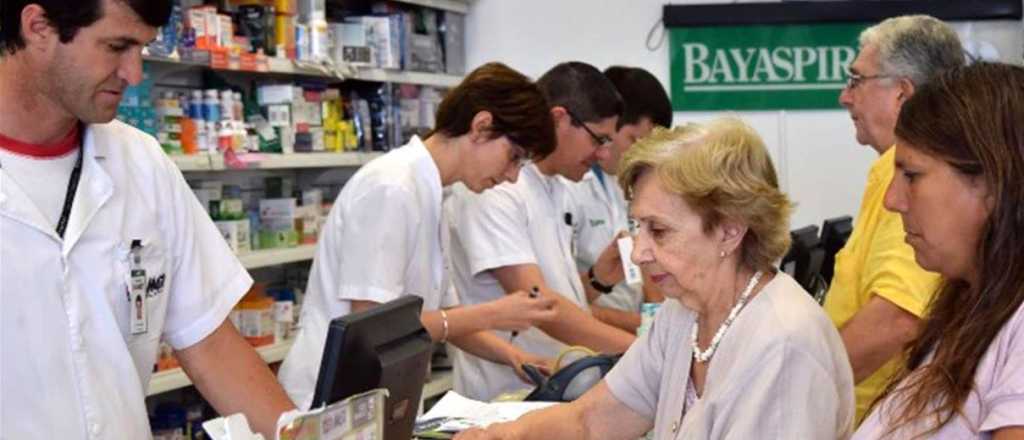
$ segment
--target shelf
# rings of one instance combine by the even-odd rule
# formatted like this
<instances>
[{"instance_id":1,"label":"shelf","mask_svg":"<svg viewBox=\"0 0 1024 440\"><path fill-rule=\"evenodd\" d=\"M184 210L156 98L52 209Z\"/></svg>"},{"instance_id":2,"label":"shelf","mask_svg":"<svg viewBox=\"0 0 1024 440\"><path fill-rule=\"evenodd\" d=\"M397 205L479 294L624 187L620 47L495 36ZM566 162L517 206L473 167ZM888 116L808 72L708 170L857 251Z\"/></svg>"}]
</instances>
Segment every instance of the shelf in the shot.
<instances>
[{"instance_id":1,"label":"shelf","mask_svg":"<svg viewBox=\"0 0 1024 440\"><path fill-rule=\"evenodd\" d=\"M150 396L186 387L192 384L190 380L180 367L155 373L152 376L147 396ZM441 396L453 388L453 373L449 371L434 371L424 385L421 399L425 400ZM267 364L283 361L295 340L287 340L281 343L256 348L256 350Z\"/></svg>"},{"instance_id":2,"label":"shelf","mask_svg":"<svg viewBox=\"0 0 1024 440\"><path fill-rule=\"evenodd\" d=\"M174 59L147 55L142 58L146 61L161 64L208 68L220 72L235 72L262 75L294 75L341 81L348 79L367 81L388 82L414 84L442 87L454 87L462 80L462 76L437 73L389 70L374 68L361 68L353 66L339 66L329 67L314 63L298 62L287 59L271 57L267 59L268 71L260 71L213 68L204 64L192 62L185 62Z\"/></svg>"},{"instance_id":3,"label":"shelf","mask_svg":"<svg viewBox=\"0 0 1024 440\"><path fill-rule=\"evenodd\" d=\"M406 71L396 71L381 69L356 69L354 73L350 78L366 81L386 82L424 85L445 88L451 88L457 86L461 81L463 77L453 75L422 72Z\"/></svg>"},{"instance_id":4,"label":"shelf","mask_svg":"<svg viewBox=\"0 0 1024 440\"><path fill-rule=\"evenodd\" d=\"M384 153L378 152L349 152L345 153L323 152L316 153L298 153L280 154L252 153L240 156L247 164L246 169L274 169L307 168L354 167L364 165ZM232 169L225 166L222 156L212 157L212 170L223 170Z\"/></svg>"},{"instance_id":5,"label":"shelf","mask_svg":"<svg viewBox=\"0 0 1024 440\"><path fill-rule=\"evenodd\" d=\"M246 168L231 168L226 165L222 156L202 154L192 155L170 155L171 160L184 172L215 171L221 171L251 169L277 169L312 168L359 167L384 154L380 152L353 152L339 153L331 152L329 153L291 153L285 154L263 153L247 153L239 156L246 164Z\"/></svg>"},{"instance_id":6,"label":"shelf","mask_svg":"<svg viewBox=\"0 0 1024 440\"><path fill-rule=\"evenodd\" d=\"M396 0L400 3L422 6L465 14L467 14L469 9L470 3L468 0Z\"/></svg>"},{"instance_id":7,"label":"shelf","mask_svg":"<svg viewBox=\"0 0 1024 440\"><path fill-rule=\"evenodd\" d=\"M170 155L171 160L175 163L180 170L184 172L195 171L209 171L211 168L210 156L206 154L196 154L194 155Z\"/></svg>"},{"instance_id":8,"label":"shelf","mask_svg":"<svg viewBox=\"0 0 1024 440\"><path fill-rule=\"evenodd\" d=\"M158 372L152 375L147 396L151 396L169 391L186 387L191 385L191 381L181 368L176 368ZM292 340L287 340L283 342L256 348L261 357L268 363L280 362L285 358L294 341Z\"/></svg>"},{"instance_id":9,"label":"shelf","mask_svg":"<svg viewBox=\"0 0 1024 440\"><path fill-rule=\"evenodd\" d=\"M449 370L447 371L433 371L424 386L422 394L421 400L425 400L441 396L453 388L453 372Z\"/></svg>"},{"instance_id":10,"label":"shelf","mask_svg":"<svg viewBox=\"0 0 1024 440\"><path fill-rule=\"evenodd\" d=\"M246 269L252 269L289 263L312 260L317 246L312 244L308 244L293 248L262 250L254 251L250 253L239 255L238 258Z\"/></svg>"}]
</instances>

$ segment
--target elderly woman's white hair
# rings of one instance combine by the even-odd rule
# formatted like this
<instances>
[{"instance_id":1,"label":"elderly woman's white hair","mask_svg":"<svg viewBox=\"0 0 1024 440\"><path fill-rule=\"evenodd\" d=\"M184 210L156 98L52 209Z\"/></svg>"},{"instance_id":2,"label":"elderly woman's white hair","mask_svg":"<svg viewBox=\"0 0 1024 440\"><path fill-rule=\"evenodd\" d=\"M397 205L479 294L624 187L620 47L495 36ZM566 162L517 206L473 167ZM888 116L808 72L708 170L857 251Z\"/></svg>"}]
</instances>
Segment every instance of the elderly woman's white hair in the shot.
<instances>
[{"instance_id":1,"label":"elderly woman's white hair","mask_svg":"<svg viewBox=\"0 0 1024 440\"><path fill-rule=\"evenodd\" d=\"M632 190L639 176L651 171L656 172L662 185L670 192L680 195L702 218L705 231L709 231L726 219L740 222L749 228L741 246L743 263L756 270L771 270L775 262L786 253L790 245L789 220L793 205L779 188L774 166L761 137L750 127L736 117L722 117L705 124L692 123L670 129L655 128L653 132L633 145L624 156L620 165L619 182L628 198L632 198Z\"/></svg>"}]
</instances>

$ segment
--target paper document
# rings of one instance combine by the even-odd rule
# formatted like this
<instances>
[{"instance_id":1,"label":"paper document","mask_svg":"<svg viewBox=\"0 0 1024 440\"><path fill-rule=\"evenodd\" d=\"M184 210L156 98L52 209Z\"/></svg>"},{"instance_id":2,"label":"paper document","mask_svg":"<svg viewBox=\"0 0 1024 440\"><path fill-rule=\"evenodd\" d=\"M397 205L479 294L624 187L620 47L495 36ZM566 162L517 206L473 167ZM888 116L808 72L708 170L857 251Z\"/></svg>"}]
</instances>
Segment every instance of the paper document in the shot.
<instances>
[{"instance_id":1,"label":"paper document","mask_svg":"<svg viewBox=\"0 0 1024 440\"><path fill-rule=\"evenodd\" d=\"M434 431L447 432L457 432L476 427L485 427L495 423L506 422L515 420L529 412L549 407L558 402L501 402L487 403L467 398L450 390L445 396L426 413L417 419L416 432Z\"/></svg>"},{"instance_id":2,"label":"paper document","mask_svg":"<svg viewBox=\"0 0 1024 440\"><path fill-rule=\"evenodd\" d=\"M294 410L281 414L277 422L276 440L383 440L384 409L388 393L386 389L377 389L369 392L353 396L339 402L309 411ZM215 440L264 440L262 435L252 433L247 420L243 414L236 414L229 417L215 419L203 423L204 430Z\"/></svg>"}]
</instances>

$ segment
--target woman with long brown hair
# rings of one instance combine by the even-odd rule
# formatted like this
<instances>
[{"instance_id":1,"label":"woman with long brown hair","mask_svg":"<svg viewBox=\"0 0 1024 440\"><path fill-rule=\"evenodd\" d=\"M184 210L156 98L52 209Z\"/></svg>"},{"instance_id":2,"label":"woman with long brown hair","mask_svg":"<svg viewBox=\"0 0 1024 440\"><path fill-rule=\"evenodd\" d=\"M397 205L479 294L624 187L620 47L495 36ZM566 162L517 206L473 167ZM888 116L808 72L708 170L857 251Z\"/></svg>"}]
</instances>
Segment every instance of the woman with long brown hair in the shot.
<instances>
[{"instance_id":1,"label":"woman with long brown hair","mask_svg":"<svg viewBox=\"0 0 1024 440\"><path fill-rule=\"evenodd\" d=\"M908 243L914 248L916 261L924 268L942 274L943 282L929 309L923 329L915 342L908 347L905 366L873 406L874 410L856 433L854 439L969 438L1024 439L1024 226L1024 67L980 62L972 66L950 70L915 93L903 107L896 128L896 175L886 195L885 207L901 214Z\"/></svg>"}]
</instances>

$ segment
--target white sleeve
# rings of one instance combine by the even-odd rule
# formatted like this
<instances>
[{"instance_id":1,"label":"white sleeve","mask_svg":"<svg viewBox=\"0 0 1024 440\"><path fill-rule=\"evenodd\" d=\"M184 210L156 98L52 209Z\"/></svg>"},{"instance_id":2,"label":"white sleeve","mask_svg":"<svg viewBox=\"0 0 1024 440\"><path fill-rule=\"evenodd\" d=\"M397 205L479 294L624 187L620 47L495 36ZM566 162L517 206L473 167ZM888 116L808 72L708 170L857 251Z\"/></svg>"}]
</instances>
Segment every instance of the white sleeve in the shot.
<instances>
[{"instance_id":1,"label":"white sleeve","mask_svg":"<svg viewBox=\"0 0 1024 440\"><path fill-rule=\"evenodd\" d=\"M526 206L517 193L507 184L480 194L475 194L465 191L455 196L456 208L453 214L458 216L457 225L452 234L457 234L467 256L472 277L494 268L524 264L536 264L536 257L531 244Z\"/></svg>"},{"instance_id":2,"label":"white sleeve","mask_svg":"<svg viewBox=\"0 0 1024 440\"><path fill-rule=\"evenodd\" d=\"M1024 306L1020 306L1014 316L1004 325L996 339L990 346L987 355L999 360L987 363L983 360L978 369L977 377L991 377L991 384L982 396L982 406L988 410L981 420L981 432L988 432L1007 427L1024 425ZM986 364L993 366L992 371L982 371Z\"/></svg>"},{"instance_id":3,"label":"white sleeve","mask_svg":"<svg viewBox=\"0 0 1024 440\"><path fill-rule=\"evenodd\" d=\"M396 299L408 293L406 284L407 270L414 255L416 234L422 213L417 212L417 204L413 196L403 187L396 185L378 185L361 194L357 194L337 209L332 217L332 223L323 233L331 235L320 246L330 246L329 250L336 253L337 268L321 267L321 269L337 271L337 298L348 300L362 300L383 303Z\"/></svg>"},{"instance_id":4,"label":"white sleeve","mask_svg":"<svg viewBox=\"0 0 1024 440\"><path fill-rule=\"evenodd\" d=\"M649 331L636 340L605 378L609 390L616 399L637 413L653 420L656 415L662 378L664 374L663 369L670 366L666 365L666 349L668 337L680 337L670 333L678 331L678 321L669 316L669 309L677 306L666 303L659 310Z\"/></svg>"},{"instance_id":5,"label":"white sleeve","mask_svg":"<svg viewBox=\"0 0 1024 440\"><path fill-rule=\"evenodd\" d=\"M180 171L164 156L156 166L164 166L169 183L171 205L166 208L167 215L171 216L171 240L168 244L171 254L171 279L167 313L163 333L166 340L174 348L180 350L196 344L217 329L225 320L232 309L252 285L252 279L231 250L218 230L189 187Z\"/></svg>"}]
</instances>

